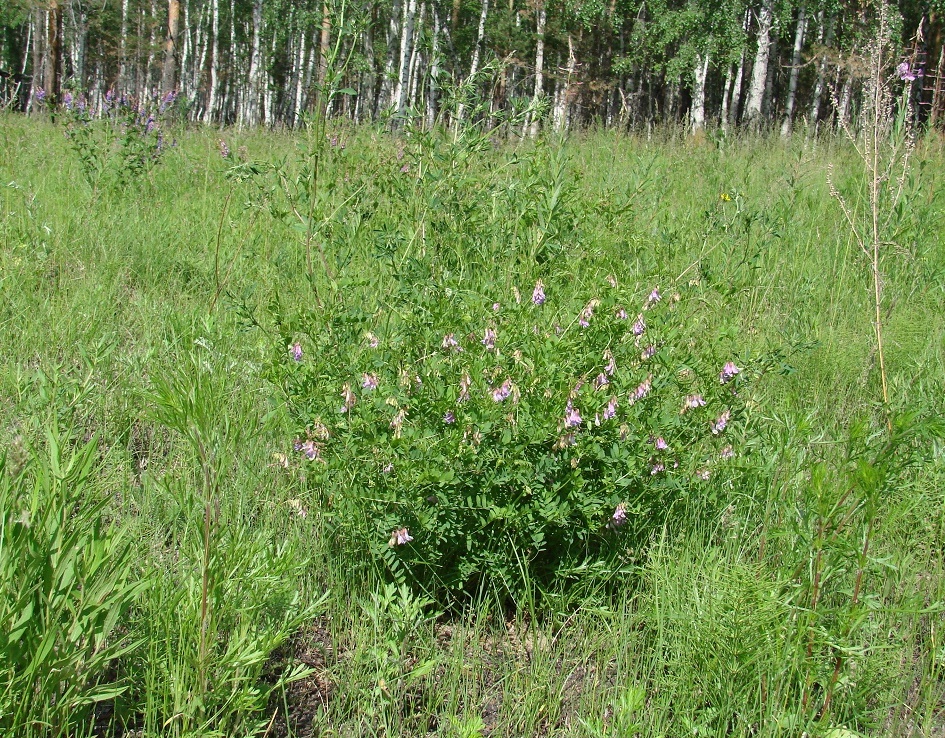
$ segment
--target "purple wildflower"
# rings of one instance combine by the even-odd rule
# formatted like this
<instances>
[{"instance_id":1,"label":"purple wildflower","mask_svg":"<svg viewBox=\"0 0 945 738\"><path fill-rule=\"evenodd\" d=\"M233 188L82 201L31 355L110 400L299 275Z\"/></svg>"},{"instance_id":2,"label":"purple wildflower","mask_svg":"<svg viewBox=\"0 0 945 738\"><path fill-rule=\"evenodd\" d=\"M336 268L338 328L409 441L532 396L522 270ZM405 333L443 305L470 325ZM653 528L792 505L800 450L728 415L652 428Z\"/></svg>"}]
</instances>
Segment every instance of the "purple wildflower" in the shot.
<instances>
[{"instance_id":1,"label":"purple wildflower","mask_svg":"<svg viewBox=\"0 0 945 738\"><path fill-rule=\"evenodd\" d=\"M373 390L377 388L379 383L378 377L376 375L369 373L362 373L362 388L369 390Z\"/></svg>"},{"instance_id":2,"label":"purple wildflower","mask_svg":"<svg viewBox=\"0 0 945 738\"><path fill-rule=\"evenodd\" d=\"M655 287L648 296L646 301L644 305L644 309L647 309L662 299L658 287Z\"/></svg>"},{"instance_id":3,"label":"purple wildflower","mask_svg":"<svg viewBox=\"0 0 945 738\"><path fill-rule=\"evenodd\" d=\"M510 378L507 378L500 387L494 388L492 391L492 397L495 402L502 402L510 396L512 389L512 383Z\"/></svg>"},{"instance_id":4,"label":"purple wildflower","mask_svg":"<svg viewBox=\"0 0 945 738\"><path fill-rule=\"evenodd\" d=\"M730 410L726 410L714 421L710 421L711 430L713 435L718 435L724 431L730 417Z\"/></svg>"},{"instance_id":5,"label":"purple wildflower","mask_svg":"<svg viewBox=\"0 0 945 738\"><path fill-rule=\"evenodd\" d=\"M600 302L595 299L589 302L584 308L580 314L578 322L581 327L585 328L590 325L590 321L593 316L594 309Z\"/></svg>"},{"instance_id":6,"label":"purple wildflower","mask_svg":"<svg viewBox=\"0 0 945 738\"><path fill-rule=\"evenodd\" d=\"M302 443L300 449L309 460L315 460L320 457L320 450L316 443L312 440L307 440Z\"/></svg>"},{"instance_id":7,"label":"purple wildflower","mask_svg":"<svg viewBox=\"0 0 945 738\"><path fill-rule=\"evenodd\" d=\"M582 422L582 419L578 409L574 407L571 401L569 400L566 405L564 421L564 427L568 428L580 426Z\"/></svg>"},{"instance_id":8,"label":"purple wildflower","mask_svg":"<svg viewBox=\"0 0 945 738\"><path fill-rule=\"evenodd\" d=\"M546 297L543 284L541 280L538 280L533 291L532 300L533 304L537 306L543 305L546 301Z\"/></svg>"},{"instance_id":9,"label":"purple wildflower","mask_svg":"<svg viewBox=\"0 0 945 738\"><path fill-rule=\"evenodd\" d=\"M632 331L635 336L639 336L643 334L646 328L644 319L642 315L639 315L632 327Z\"/></svg>"},{"instance_id":10,"label":"purple wildflower","mask_svg":"<svg viewBox=\"0 0 945 738\"><path fill-rule=\"evenodd\" d=\"M645 398L650 392L652 388L652 375L649 375L631 394L629 400L631 405Z\"/></svg>"},{"instance_id":11,"label":"purple wildflower","mask_svg":"<svg viewBox=\"0 0 945 738\"><path fill-rule=\"evenodd\" d=\"M708 469L701 469L696 471L695 476L699 479L703 481L709 481L711 474Z\"/></svg>"},{"instance_id":12,"label":"purple wildflower","mask_svg":"<svg viewBox=\"0 0 945 738\"><path fill-rule=\"evenodd\" d=\"M405 174L409 172L409 164L405 164L401 167L400 172Z\"/></svg>"},{"instance_id":13,"label":"purple wildflower","mask_svg":"<svg viewBox=\"0 0 945 738\"><path fill-rule=\"evenodd\" d=\"M685 398L681 412L684 413L688 410L697 408L707 405L704 399L699 393L694 395L690 395Z\"/></svg>"},{"instance_id":14,"label":"purple wildflower","mask_svg":"<svg viewBox=\"0 0 945 738\"><path fill-rule=\"evenodd\" d=\"M724 459L728 459L734 457L734 452L732 447L733 446L729 445L725 447L720 451L720 457Z\"/></svg>"},{"instance_id":15,"label":"purple wildflower","mask_svg":"<svg viewBox=\"0 0 945 738\"><path fill-rule=\"evenodd\" d=\"M296 438L293 443L293 448L295 452L301 452L303 448L303 443L300 439Z\"/></svg>"},{"instance_id":16,"label":"purple wildflower","mask_svg":"<svg viewBox=\"0 0 945 738\"><path fill-rule=\"evenodd\" d=\"M491 328L487 328L484 333L484 337L481 342L485 346L487 350L494 350L497 337L496 331Z\"/></svg>"},{"instance_id":17,"label":"purple wildflower","mask_svg":"<svg viewBox=\"0 0 945 738\"><path fill-rule=\"evenodd\" d=\"M295 342L290 348L290 353L294 361L299 362L303 359L303 353L302 348L299 342Z\"/></svg>"},{"instance_id":18,"label":"purple wildflower","mask_svg":"<svg viewBox=\"0 0 945 738\"><path fill-rule=\"evenodd\" d=\"M613 376L616 371L616 366L614 357L611 351L609 349L604 351L603 358L607 362L604 371L609 376Z\"/></svg>"},{"instance_id":19,"label":"purple wildflower","mask_svg":"<svg viewBox=\"0 0 945 738\"><path fill-rule=\"evenodd\" d=\"M619 503L616 507L607 526L608 528L613 529L620 527L626 523L627 520L626 503Z\"/></svg>"},{"instance_id":20,"label":"purple wildflower","mask_svg":"<svg viewBox=\"0 0 945 738\"><path fill-rule=\"evenodd\" d=\"M598 374L593 381L594 387L598 390L605 386L610 384L607 374L602 372L603 373Z\"/></svg>"},{"instance_id":21,"label":"purple wildflower","mask_svg":"<svg viewBox=\"0 0 945 738\"><path fill-rule=\"evenodd\" d=\"M647 360L651 358L655 355L657 350L656 346L651 344L645 348L641 355L641 360Z\"/></svg>"},{"instance_id":22,"label":"purple wildflower","mask_svg":"<svg viewBox=\"0 0 945 738\"><path fill-rule=\"evenodd\" d=\"M379 344L379 339L372 333L368 332L365 337L370 348L377 348Z\"/></svg>"},{"instance_id":23,"label":"purple wildflower","mask_svg":"<svg viewBox=\"0 0 945 738\"><path fill-rule=\"evenodd\" d=\"M451 424L455 423L456 418L453 411L449 411L444 414L443 418L443 422L447 424Z\"/></svg>"},{"instance_id":24,"label":"purple wildflower","mask_svg":"<svg viewBox=\"0 0 945 738\"><path fill-rule=\"evenodd\" d=\"M654 476L665 471L665 466L662 462L658 462L653 465L651 469L651 476Z\"/></svg>"},{"instance_id":25,"label":"purple wildflower","mask_svg":"<svg viewBox=\"0 0 945 738\"><path fill-rule=\"evenodd\" d=\"M499 302L494 302L492 306L492 308L493 312L497 312L500 310L501 306Z\"/></svg>"},{"instance_id":26,"label":"purple wildflower","mask_svg":"<svg viewBox=\"0 0 945 738\"><path fill-rule=\"evenodd\" d=\"M622 306L618 306L615 311L615 315L617 319L623 320L627 320L629 316L625 309Z\"/></svg>"},{"instance_id":27,"label":"purple wildflower","mask_svg":"<svg viewBox=\"0 0 945 738\"><path fill-rule=\"evenodd\" d=\"M66 92L63 98L63 102L66 109L71 111L74 106L74 98L70 92Z\"/></svg>"},{"instance_id":28,"label":"purple wildflower","mask_svg":"<svg viewBox=\"0 0 945 738\"><path fill-rule=\"evenodd\" d=\"M471 378L468 373L464 373L460 381L460 393L456 401L460 403L466 402L469 398L469 391L471 387Z\"/></svg>"},{"instance_id":29,"label":"purple wildflower","mask_svg":"<svg viewBox=\"0 0 945 738\"><path fill-rule=\"evenodd\" d=\"M413 537L409 534L408 529L405 527L393 531L391 537L389 544L392 547L404 545L413 540Z\"/></svg>"},{"instance_id":30,"label":"purple wildflower","mask_svg":"<svg viewBox=\"0 0 945 738\"><path fill-rule=\"evenodd\" d=\"M36 87L34 93L34 98L38 104L43 104L46 98L47 94L45 90L40 87Z\"/></svg>"},{"instance_id":31,"label":"purple wildflower","mask_svg":"<svg viewBox=\"0 0 945 738\"><path fill-rule=\"evenodd\" d=\"M225 140L220 139L218 140L219 150L222 159L229 159L231 155L231 152Z\"/></svg>"},{"instance_id":32,"label":"purple wildflower","mask_svg":"<svg viewBox=\"0 0 945 738\"><path fill-rule=\"evenodd\" d=\"M653 442L656 449L659 450L668 450L669 446L663 437L657 437Z\"/></svg>"},{"instance_id":33,"label":"purple wildflower","mask_svg":"<svg viewBox=\"0 0 945 738\"><path fill-rule=\"evenodd\" d=\"M731 380L735 376L740 373L740 369L731 361L729 361L724 364L722 371L720 373L720 383L724 384Z\"/></svg>"},{"instance_id":34,"label":"purple wildflower","mask_svg":"<svg viewBox=\"0 0 945 738\"><path fill-rule=\"evenodd\" d=\"M615 417L618 405L616 397L611 397L606 408L605 409L602 416L604 420L608 420Z\"/></svg>"},{"instance_id":35,"label":"purple wildflower","mask_svg":"<svg viewBox=\"0 0 945 738\"><path fill-rule=\"evenodd\" d=\"M902 61L897 67L896 72L900 79L905 82L912 82L916 80L917 76L911 67L908 61Z\"/></svg>"}]
</instances>

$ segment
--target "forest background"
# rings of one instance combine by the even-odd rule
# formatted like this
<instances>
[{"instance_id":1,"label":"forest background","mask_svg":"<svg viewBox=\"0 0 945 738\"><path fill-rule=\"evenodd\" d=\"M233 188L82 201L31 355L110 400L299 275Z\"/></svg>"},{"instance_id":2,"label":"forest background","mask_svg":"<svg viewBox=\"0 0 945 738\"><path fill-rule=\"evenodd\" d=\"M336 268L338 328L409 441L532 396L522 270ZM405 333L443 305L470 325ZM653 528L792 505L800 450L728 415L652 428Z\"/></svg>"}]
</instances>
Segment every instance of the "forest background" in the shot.
<instances>
[{"instance_id":1,"label":"forest background","mask_svg":"<svg viewBox=\"0 0 945 738\"><path fill-rule=\"evenodd\" d=\"M537 134L539 118L556 131L589 125L637 129L659 123L684 122L693 128L737 126L775 128L788 135L797 120L816 128L844 124L861 109L870 71L856 53L875 30L868 3L827 0L509 0L357 0L105 0L9 0L0 9L0 101L15 109L34 110L42 99L56 99L62 91L86 94L93 109L101 109L108 92L138 98L176 93L187 120L221 124L295 126L313 108L331 58L342 72L335 85L352 93L333 100L329 114L363 122L411 111L429 126L437 119L452 122L470 115L468 105L445 111L443 101L448 87L468 83L489 105L489 114L513 113L533 104L522 132ZM921 120L939 124L945 110L945 45L942 0L901 0L893 20L901 52L899 76L911 84L911 95Z\"/></svg>"}]
</instances>

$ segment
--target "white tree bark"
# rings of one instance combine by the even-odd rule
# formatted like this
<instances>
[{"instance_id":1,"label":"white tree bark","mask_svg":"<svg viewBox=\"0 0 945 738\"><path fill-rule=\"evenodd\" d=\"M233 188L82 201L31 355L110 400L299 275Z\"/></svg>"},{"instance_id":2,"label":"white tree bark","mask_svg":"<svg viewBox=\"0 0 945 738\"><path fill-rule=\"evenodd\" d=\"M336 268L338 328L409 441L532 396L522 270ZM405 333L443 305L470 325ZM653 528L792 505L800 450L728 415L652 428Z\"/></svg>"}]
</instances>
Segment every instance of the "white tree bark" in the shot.
<instances>
[{"instance_id":1,"label":"white tree bark","mask_svg":"<svg viewBox=\"0 0 945 738\"><path fill-rule=\"evenodd\" d=\"M781 135L786 137L792 133L794 111L800 68L801 57L806 33L807 23L806 5L802 3L800 7L796 29L790 74L787 99L785 105L785 115L781 130Z\"/></svg>"},{"instance_id":2,"label":"white tree bark","mask_svg":"<svg viewBox=\"0 0 945 738\"><path fill-rule=\"evenodd\" d=\"M209 124L213 121L218 103L219 67L219 0L211 0L211 13L212 53L210 65L210 76L207 105L204 115L204 122Z\"/></svg>"},{"instance_id":3,"label":"white tree bark","mask_svg":"<svg viewBox=\"0 0 945 738\"><path fill-rule=\"evenodd\" d=\"M394 96L397 115L402 115L407 105L410 79L410 66L413 59L414 27L417 4L416 0L407 0L404 10L397 79Z\"/></svg>"},{"instance_id":4,"label":"white tree bark","mask_svg":"<svg viewBox=\"0 0 945 738\"><path fill-rule=\"evenodd\" d=\"M128 33L128 0L122 0L122 4L119 47L119 90L124 93L128 93L128 81L127 48L126 41Z\"/></svg>"},{"instance_id":5,"label":"white tree bark","mask_svg":"<svg viewBox=\"0 0 945 738\"><path fill-rule=\"evenodd\" d=\"M241 107L241 123L250 126L255 126L260 122L259 115L261 84L262 48L261 44L262 34L262 0L254 0L253 4L252 21L253 25L248 77L248 89L244 97Z\"/></svg>"},{"instance_id":6,"label":"white tree bark","mask_svg":"<svg viewBox=\"0 0 945 738\"><path fill-rule=\"evenodd\" d=\"M427 129L432 129L436 121L436 95L438 80L440 72L440 19L435 2L431 4L432 28L432 38L431 42L429 82L427 86L426 121Z\"/></svg>"},{"instance_id":7,"label":"white tree bark","mask_svg":"<svg viewBox=\"0 0 945 738\"><path fill-rule=\"evenodd\" d=\"M693 85L691 116L692 131L694 135L705 128L705 86L710 58L710 54L707 52L703 54L697 54L693 76L694 80Z\"/></svg>"},{"instance_id":8,"label":"white tree bark","mask_svg":"<svg viewBox=\"0 0 945 738\"><path fill-rule=\"evenodd\" d=\"M543 95L544 77L545 27L546 29L547 15L544 0L539 0L536 21L536 37L535 80L532 102L533 106L537 105ZM538 135L539 123L537 116L532 112L532 119L530 123L530 134L533 138Z\"/></svg>"},{"instance_id":9,"label":"white tree bark","mask_svg":"<svg viewBox=\"0 0 945 738\"><path fill-rule=\"evenodd\" d=\"M298 52L294 58L295 68L295 91L293 113L294 125L298 125L300 121L299 117L302 110L306 52L306 35L303 27L300 37Z\"/></svg>"},{"instance_id":10,"label":"white tree bark","mask_svg":"<svg viewBox=\"0 0 945 738\"><path fill-rule=\"evenodd\" d=\"M746 104L744 119L749 126L756 128L760 125L763 102L767 79L773 17L771 0L764 0L758 14L758 29L757 36L758 42Z\"/></svg>"},{"instance_id":11,"label":"white tree bark","mask_svg":"<svg viewBox=\"0 0 945 738\"><path fill-rule=\"evenodd\" d=\"M811 122L816 130L818 121L821 101L824 88L827 65L827 56L825 52L821 57L818 67L818 74L816 80L812 97L810 112ZM836 16L832 14L825 29L821 23L818 40L824 45L829 47L832 42ZM819 17L823 18L822 12Z\"/></svg>"},{"instance_id":12,"label":"white tree bark","mask_svg":"<svg viewBox=\"0 0 945 738\"><path fill-rule=\"evenodd\" d=\"M467 79L474 80L479 70L479 66L481 58L481 53L485 32L485 28L489 6L489 0L482 0L481 5L481 9L477 33L477 38L470 67L470 71ZM460 104L457 111L457 118L456 122L457 126L461 125L465 116L465 108L464 104Z\"/></svg>"}]
</instances>

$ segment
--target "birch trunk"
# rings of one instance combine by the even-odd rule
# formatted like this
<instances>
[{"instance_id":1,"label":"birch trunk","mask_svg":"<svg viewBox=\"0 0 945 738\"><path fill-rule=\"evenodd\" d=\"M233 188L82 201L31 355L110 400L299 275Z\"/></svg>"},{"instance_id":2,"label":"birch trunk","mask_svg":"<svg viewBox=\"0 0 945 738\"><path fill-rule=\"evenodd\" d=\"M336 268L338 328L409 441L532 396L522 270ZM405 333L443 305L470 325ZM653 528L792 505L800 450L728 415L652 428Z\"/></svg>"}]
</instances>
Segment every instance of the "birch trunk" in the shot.
<instances>
[{"instance_id":1,"label":"birch trunk","mask_svg":"<svg viewBox=\"0 0 945 738\"><path fill-rule=\"evenodd\" d=\"M787 98L785 106L785 115L780 134L785 137L790 136L793 126L793 117L800 69L801 55L804 43L807 25L806 4L801 4L799 11L795 37L789 81Z\"/></svg>"},{"instance_id":2,"label":"birch trunk","mask_svg":"<svg viewBox=\"0 0 945 738\"><path fill-rule=\"evenodd\" d=\"M303 27L300 39L298 53L295 59L295 89L294 106L292 111L293 117L293 125L299 125L302 108L305 67L306 41L307 41L305 32Z\"/></svg>"},{"instance_id":3,"label":"birch trunk","mask_svg":"<svg viewBox=\"0 0 945 738\"><path fill-rule=\"evenodd\" d=\"M758 30L757 34L758 44L752 71L752 75L745 110L744 120L751 128L758 128L761 123L762 106L766 88L773 18L771 0L764 0L758 15Z\"/></svg>"},{"instance_id":4,"label":"birch trunk","mask_svg":"<svg viewBox=\"0 0 945 738\"><path fill-rule=\"evenodd\" d=\"M818 67L818 72L811 103L810 114L811 120L814 125L815 129L819 119L821 100L824 88L827 66L827 54L823 51ZM821 26L819 39L825 46L829 47L832 42L836 16L831 14L826 30Z\"/></svg>"},{"instance_id":5,"label":"birch trunk","mask_svg":"<svg viewBox=\"0 0 945 738\"><path fill-rule=\"evenodd\" d=\"M545 32L547 16L544 0L539 0L536 22L536 37L535 80L532 102L533 109L531 113L530 134L533 138L537 136L539 128L539 122L535 109L543 94L544 80L543 74L545 45Z\"/></svg>"},{"instance_id":6,"label":"birch trunk","mask_svg":"<svg viewBox=\"0 0 945 738\"><path fill-rule=\"evenodd\" d=\"M48 100L56 105L59 101L61 82L61 66L63 21L62 8L57 0L50 0L47 13L47 35L45 69L45 79L44 86Z\"/></svg>"},{"instance_id":7,"label":"birch trunk","mask_svg":"<svg viewBox=\"0 0 945 738\"><path fill-rule=\"evenodd\" d=\"M410 64L412 60L414 25L416 10L416 0L407 0L404 10L403 29L401 40L397 80L394 97L397 115L402 116L405 110L408 96Z\"/></svg>"},{"instance_id":8,"label":"birch trunk","mask_svg":"<svg viewBox=\"0 0 945 738\"><path fill-rule=\"evenodd\" d=\"M260 103L262 54L261 46L262 26L262 0L253 0L253 23L252 42L249 71L249 89L240 108L244 111L243 121L246 125L253 126L259 124L259 107Z\"/></svg>"},{"instance_id":9,"label":"birch trunk","mask_svg":"<svg viewBox=\"0 0 945 738\"><path fill-rule=\"evenodd\" d=\"M184 31L181 46L181 51L178 70L179 93L185 97L190 97L190 90L187 84L189 78L188 71L188 66L190 62L192 42L191 38L190 25L189 0L184 0L183 9L183 15Z\"/></svg>"},{"instance_id":10,"label":"birch trunk","mask_svg":"<svg viewBox=\"0 0 945 738\"><path fill-rule=\"evenodd\" d=\"M432 129L436 121L436 96L437 84L440 72L439 66L440 60L440 45L439 41L440 31L440 21L435 1L431 5L432 29L432 46L430 56L430 66L429 83L427 87L426 122L427 129Z\"/></svg>"},{"instance_id":11,"label":"birch trunk","mask_svg":"<svg viewBox=\"0 0 945 738\"><path fill-rule=\"evenodd\" d=\"M576 58L575 54L573 36L569 33L567 38L568 42L568 63L565 80L561 86L556 100L553 118L554 126L556 132L561 132L567 130L568 126L570 95L572 77L576 68Z\"/></svg>"},{"instance_id":12,"label":"birch trunk","mask_svg":"<svg viewBox=\"0 0 945 738\"><path fill-rule=\"evenodd\" d=\"M470 67L470 71L467 79L474 84L477 73L478 74L482 48L485 32L485 28L489 6L489 0L482 0L481 5L481 9L477 33L477 38ZM461 103L458 108L456 122L457 126L461 125L465 116L465 105Z\"/></svg>"},{"instance_id":13,"label":"birch trunk","mask_svg":"<svg viewBox=\"0 0 945 738\"><path fill-rule=\"evenodd\" d=\"M691 114L692 132L696 134L704 129L705 125L705 87L710 57L707 51L704 55L697 55L694 72L693 95Z\"/></svg>"},{"instance_id":14,"label":"birch trunk","mask_svg":"<svg viewBox=\"0 0 945 738\"><path fill-rule=\"evenodd\" d=\"M128 92L127 48L126 41L128 33L128 0L122 0L122 4L119 47L119 90L124 93Z\"/></svg>"},{"instance_id":15,"label":"birch trunk","mask_svg":"<svg viewBox=\"0 0 945 738\"><path fill-rule=\"evenodd\" d=\"M328 0L323 0L319 52L319 65L317 81L319 89L319 95L321 96L327 78L330 48L330 38L331 22L330 9Z\"/></svg>"},{"instance_id":16,"label":"birch trunk","mask_svg":"<svg viewBox=\"0 0 945 738\"><path fill-rule=\"evenodd\" d=\"M394 88L394 64L395 44L400 38L400 18L402 11L402 0L394 0L392 10L389 19L386 38L387 44L384 75L378 100L379 109L390 107L394 102L393 96Z\"/></svg>"},{"instance_id":17,"label":"birch trunk","mask_svg":"<svg viewBox=\"0 0 945 738\"><path fill-rule=\"evenodd\" d=\"M152 78L155 65L155 54L157 47L157 0L151 0L150 5L150 18L148 19L149 37L147 64L145 72L144 93L149 92L152 86Z\"/></svg>"},{"instance_id":18,"label":"birch trunk","mask_svg":"<svg viewBox=\"0 0 945 738\"><path fill-rule=\"evenodd\" d=\"M35 95L37 90L45 84L43 63L44 55L43 41L45 36L45 15L38 6L33 10L32 29L32 73L30 103L30 112L33 112L36 101Z\"/></svg>"},{"instance_id":19,"label":"birch trunk","mask_svg":"<svg viewBox=\"0 0 945 738\"><path fill-rule=\"evenodd\" d=\"M213 120L216 112L218 96L219 68L219 0L211 0L211 10L212 18L211 22L212 46L210 66L210 77L207 104L204 116L204 122L210 124Z\"/></svg>"},{"instance_id":20,"label":"birch trunk","mask_svg":"<svg viewBox=\"0 0 945 738\"><path fill-rule=\"evenodd\" d=\"M167 33L164 49L164 58L161 87L162 93L166 94L176 89L176 65L178 30L180 11L180 0L168 0L168 10Z\"/></svg>"},{"instance_id":21,"label":"birch trunk","mask_svg":"<svg viewBox=\"0 0 945 738\"><path fill-rule=\"evenodd\" d=\"M422 2L414 26L412 34L414 38L412 44L411 59L409 67L409 92L407 102L407 107L411 110L416 110L416 106L417 90L421 76L421 55L418 40L422 35L423 23L426 10L426 3Z\"/></svg>"},{"instance_id":22,"label":"birch trunk","mask_svg":"<svg viewBox=\"0 0 945 738\"><path fill-rule=\"evenodd\" d=\"M734 65L729 65L723 83L723 97L720 112L720 124L723 131L727 131L730 112L732 88L734 69Z\"/></svg>"}]
</instances>

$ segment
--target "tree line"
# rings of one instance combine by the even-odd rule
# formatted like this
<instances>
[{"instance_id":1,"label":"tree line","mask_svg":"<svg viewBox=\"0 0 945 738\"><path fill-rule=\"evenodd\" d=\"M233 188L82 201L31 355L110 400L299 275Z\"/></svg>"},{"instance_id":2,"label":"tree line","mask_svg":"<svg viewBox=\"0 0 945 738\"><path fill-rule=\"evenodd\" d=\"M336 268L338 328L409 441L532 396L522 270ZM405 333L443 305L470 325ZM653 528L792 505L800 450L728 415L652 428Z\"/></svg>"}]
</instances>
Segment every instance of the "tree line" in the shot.
<instances>
[{"instance_id":1,"label":"tree line","mask_svg":"<svg viewBox=\"0 0 945 738\"><path fill-rule=\"evenodd\" d=\"M478 116L513 116L532 134L545 127L562 130L589 125L629 128L680 122L694 129L736 127L778 129L787 136L796 125L834 126L855 120L866 86L867 68L861 52L874 30L877 5L861 0L8 0L0 9L0 104L26 113L81 93L89 106L102 106L108 93L136 98L176 93L179 108L188 119L213 124L294 126L316 105L326 84L345 91L329 101L329 114L362 121L413 116L429 124ZM896 29L898 56L888 61L892 81L904 85L921 120L940 127L945 119L945 0L903 0L886 7Z\"/></svg>"}]
</instances>

